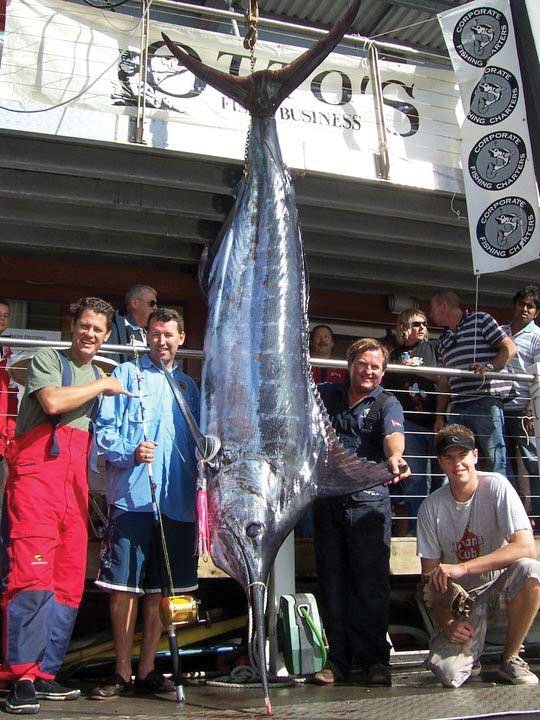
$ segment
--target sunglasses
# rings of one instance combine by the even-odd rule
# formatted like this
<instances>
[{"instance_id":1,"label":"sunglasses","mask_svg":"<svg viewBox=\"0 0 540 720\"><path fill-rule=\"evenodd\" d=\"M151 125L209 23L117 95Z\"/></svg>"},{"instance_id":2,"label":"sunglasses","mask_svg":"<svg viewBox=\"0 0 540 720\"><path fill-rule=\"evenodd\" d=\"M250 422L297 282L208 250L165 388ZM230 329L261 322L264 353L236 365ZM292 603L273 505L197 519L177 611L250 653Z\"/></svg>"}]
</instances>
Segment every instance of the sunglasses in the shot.
<instances>
[{"instance_id":1,"label":"sunglasses","mask_svg":"<svg viewBox=\"0 0 540 720\"><path fill-rule=\"evenodd\" d=\"M153 300L146 301L148 306L154 308L152 307L156 307L158 304L156 300L152 299Z\"/></svg>"},{"instance_id":2,"label":"sunglasses","mask_svg":"<svg viewBox=\"0 0 540 720\"><path fill-rule=\"evenodd\" d=\"M423 326L423 327L427 327L427 322L425 321L415 321L411 322L411 327L415 328L419 328Z\"/></svg>"}]
</instances>

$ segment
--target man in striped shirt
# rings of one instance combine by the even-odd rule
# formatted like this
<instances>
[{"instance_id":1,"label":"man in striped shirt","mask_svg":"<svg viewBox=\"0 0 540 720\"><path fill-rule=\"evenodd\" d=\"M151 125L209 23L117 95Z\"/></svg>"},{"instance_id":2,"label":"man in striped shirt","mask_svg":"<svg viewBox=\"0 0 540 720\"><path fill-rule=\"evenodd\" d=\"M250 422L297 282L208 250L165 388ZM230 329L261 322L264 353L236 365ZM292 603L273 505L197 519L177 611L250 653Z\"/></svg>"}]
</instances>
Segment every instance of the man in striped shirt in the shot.
<instances>
[{"instance_id":1,"label":"man in striped shirt","mask_svg":"<svg viewBox=\"0 0 540 720\"><path fill-rule=\"evenodd\" d=\"M433 295L430 307L430 317L435 324L446 328L439 340L437 350L440 366L474 371L479 377L453 377L439 376L435 431L439 431L445 423L445 414L448 408L452 415L452 421L469 427L475 434L483 461L483 468L488 471L506 474L506 455L504 433L503 398L509 395L512 385L510 380L486 379L485 373L502 371L516 352L516 346L490 314L479 312L461 311L459 297L452 290L442 290Z\"/></svg>"}]
</instances>

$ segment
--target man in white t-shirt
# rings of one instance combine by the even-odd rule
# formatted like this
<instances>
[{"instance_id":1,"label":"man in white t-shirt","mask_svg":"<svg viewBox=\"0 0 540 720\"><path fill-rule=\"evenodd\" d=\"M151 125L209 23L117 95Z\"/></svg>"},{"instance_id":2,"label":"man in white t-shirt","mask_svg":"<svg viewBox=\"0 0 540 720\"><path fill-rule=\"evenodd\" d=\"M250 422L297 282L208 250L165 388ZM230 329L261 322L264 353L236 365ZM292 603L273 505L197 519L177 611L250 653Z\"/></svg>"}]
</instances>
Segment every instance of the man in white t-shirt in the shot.
<instances>
[{"instance_id":1,"label":"man in white t-shirt","mask_svg":"<svg viewBox=\"0 0 540 720\"><path fill-rule=\"evenodd\" d=\"M518 495L507 479L502 474L478 472L476 468L478 456L472 431L462 425L452 424L442 429L435 437L437 458L450 483L424 499L418 514L418 550L430 600L434 610L436 627L431 641L427 665L446 687L459 687L472 675L480 673L479 660L483 650L488 618L497 607L501 596L506 600L507 626L505 644L499 674L514 684L537 685L539 680L519 654L519 650L540 607L540 563L536 559L535 543L530 523ZM451 609L447 597L455 591L455 582L465 589L474 600L469 617L457 616Z\"/></svg>"}]
</instances>

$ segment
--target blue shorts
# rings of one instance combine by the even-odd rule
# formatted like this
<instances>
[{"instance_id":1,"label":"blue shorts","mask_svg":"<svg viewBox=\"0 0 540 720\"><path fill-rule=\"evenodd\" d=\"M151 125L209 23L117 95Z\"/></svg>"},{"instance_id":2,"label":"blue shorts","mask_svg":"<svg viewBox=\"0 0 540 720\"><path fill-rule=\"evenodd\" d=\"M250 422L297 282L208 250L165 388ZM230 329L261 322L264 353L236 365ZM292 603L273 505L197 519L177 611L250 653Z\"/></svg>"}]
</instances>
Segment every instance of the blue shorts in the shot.
<instances>
[{"instance_id":1,"label":"blue shorts","mask_svg":"<svg viewBox=\"0 0 540 720\"><path fill-rule=\"evenodd\" d=\"M153 514L149 512L132 512L110 507L108 524L100 554L100 565L96 584L104 589L131 592L140 594L161 592L161 578L159 557L154 539ZM195 523L174 521L162 514L162 519L173 583L172 594L179 594L197 589L197 559L195 555L196 528Z\"/></svg>"}]
</instances>

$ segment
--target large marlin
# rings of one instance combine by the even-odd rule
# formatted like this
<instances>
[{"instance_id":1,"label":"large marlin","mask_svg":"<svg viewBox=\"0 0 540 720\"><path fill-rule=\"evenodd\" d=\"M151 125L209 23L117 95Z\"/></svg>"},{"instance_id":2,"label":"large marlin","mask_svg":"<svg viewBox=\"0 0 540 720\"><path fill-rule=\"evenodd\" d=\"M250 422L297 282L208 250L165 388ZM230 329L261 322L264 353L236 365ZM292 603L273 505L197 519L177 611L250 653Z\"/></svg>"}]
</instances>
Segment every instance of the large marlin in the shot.
<instances>
[{"instance_id":1,"label":"large marlin","mask_svg":"<svg viewBox=\"0 0 540 720\"><path fill-rule=\"evenodd\" d=\"M361 0L355 0L340 22L318 43L280 71L260 71L246 77L234 77L203 65L163 36L171 52L195 75L245 107L252 114L246 175L241 182L234 209L222 232L216 251L208 257L204 273L209 309L205 340L202 385L202 432L219 438L222 447L207 477L212 559L243 586L254 613L255 636L250 640L257 653L267 712L271 713L266 672L264 633L264 607L267 578L280 546L316 496L341 495L370 487L391 479L386 467L362 460L339 444L320 400L310 372L306 273L294 192L288 172L283 162L276 130L275 111L292 90L301 84L337 45L357 15Z\"/></svg>"}]
</instances>

